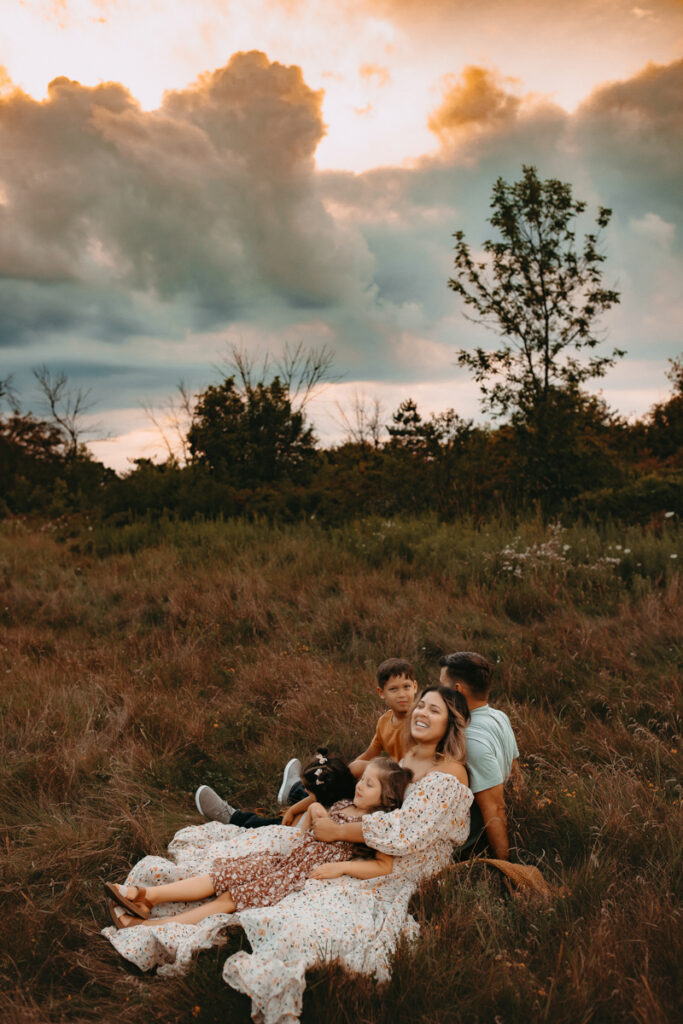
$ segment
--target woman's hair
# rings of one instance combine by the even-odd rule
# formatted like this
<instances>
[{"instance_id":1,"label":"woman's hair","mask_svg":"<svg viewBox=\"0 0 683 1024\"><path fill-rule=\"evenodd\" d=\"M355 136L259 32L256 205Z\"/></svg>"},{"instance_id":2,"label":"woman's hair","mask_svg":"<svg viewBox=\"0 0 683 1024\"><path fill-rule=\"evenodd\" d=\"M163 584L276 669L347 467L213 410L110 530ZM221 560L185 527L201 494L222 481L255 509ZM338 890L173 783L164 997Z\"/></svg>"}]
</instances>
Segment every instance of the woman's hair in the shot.
<instances>
[{"instance_id":1,"label":"woman's hair","mask_svg":"<svg viewBox=\"0 0 683 1024\"><path fill-rule=\"evenodd\" d=\"M465 764L466 760L465 728L470 719L470 714L466 699L461 693L446 686L434 685L425 688L422 692L418 694L413 709L429 693L433 692L439 694L445 703L448 715L445 733L437 745L435 753L437 758L451 758ZM410 743L412 739L410 732L412 716L412 710L406 724Z\"/></svg>"},{"instance_id":2,"label":"woman's hair","mask_svg":"<svg viewBox=\"0 0 683 1024\"><path fill-rule=\"evenodd\" d=\"M318 802L327 807L342 799L353 799L356 781L344 760L337 756L329 756L326 748L318 748L316 755L303 769L302 776L304 786L315 798Z\"/></svg>"},{"instance_id":3,"label":"woman's hair","mask_svg":"<svg viewBox=\"0 0 683 1024\"><path fill-rule=\"evenodd\" d=\"M413 780L413 773L410 769L401 767L397 762L383 757L378 757L368 762L377 768L381 787L381 803L378 810L389 811L399 808L402 804L407 786Z\"/></svg>"}]
</instances>

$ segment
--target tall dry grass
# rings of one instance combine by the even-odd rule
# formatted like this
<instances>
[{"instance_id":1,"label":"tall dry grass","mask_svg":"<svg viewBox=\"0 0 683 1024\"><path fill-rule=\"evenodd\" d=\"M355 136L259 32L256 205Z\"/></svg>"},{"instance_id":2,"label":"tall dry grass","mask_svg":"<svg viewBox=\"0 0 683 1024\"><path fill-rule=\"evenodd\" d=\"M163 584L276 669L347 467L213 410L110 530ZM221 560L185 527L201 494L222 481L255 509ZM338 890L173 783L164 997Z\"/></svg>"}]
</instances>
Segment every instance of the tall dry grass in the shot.
<instances>
[{"instance_id":1,"label":"tall dry grass","mask_svg":"<svg viewBox=\"0 0 683 1024\"><path fill-rule=\"evenodd\" d=\"M119 878L144 853L162 853L175 829L197 820L191 793L204 781L239 803L271 810L283 761L324 743L350 757L365 745L377 715L372 670L393 653L413 659L421 682L435 679L438 654L455 648L479 649L497 664L495 700L514 720L527 784L512 800L510 822L515 858L537 865L563 893L546 906L510 898L480 863L457 866L423 888L413 907L424 928L418 945L400 951L387 989L328 967L310 973L303 1020L390 1022L662 1022L675 1019L679 1006L681 836L680 731L681 609L678 561L681 534L671 522L650 531L522 526L369 521L326 532L313 525L280 529L260 524L137 524L120 530L5 522L0 531L0 780L2 875L0 1015L11 1024L69 1021L248 1021L250 1004L219 980L225 950L203 954L186 980L163 982L133 973L98 934L105 922L100 879Z\"/></svg>"}]
</instances>

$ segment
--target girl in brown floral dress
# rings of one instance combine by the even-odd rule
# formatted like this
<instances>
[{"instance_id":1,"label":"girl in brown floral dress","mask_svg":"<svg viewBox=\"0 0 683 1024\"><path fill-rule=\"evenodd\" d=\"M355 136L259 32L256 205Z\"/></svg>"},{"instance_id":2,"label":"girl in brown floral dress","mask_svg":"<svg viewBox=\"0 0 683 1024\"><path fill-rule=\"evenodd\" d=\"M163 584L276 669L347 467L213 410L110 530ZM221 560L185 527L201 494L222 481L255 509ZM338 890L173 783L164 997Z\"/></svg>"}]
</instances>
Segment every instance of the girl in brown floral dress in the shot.
<instances>
[{"instance_id":1,"label":"girl in brown floral dress","mask_svg":"<svg viewBox=\"0 0 683 1024\"><path fill-rule=\"evenodd\" d=\"M313 836L312 825L317 818L329 815L335 822L346 823L378 810L392 810L400 806L412 772L385 758L377 758L370 762L356 784L343 761L329 757L322 748L302 774L307 790L320 799L308 809L301 823L301 840L290 853L255 853L240 857L217 857L207 874L154 887L117 886L107 883L110 915L118 928L148 923L156 925L168 922L193 924L213 914L240 911L249 907L274 905L292 892L302 889L309 878L328 879L345 875L367 879L392 873L393 857L350 842L319 842ZM148 919L152 908L159 903L201 901L211 896L217 897L199 907L171 917ZM349 787L349 778L355 785L354 800L340 798ZM328 812L322 803L332 803Z\"/></svg>"}]
</instances>

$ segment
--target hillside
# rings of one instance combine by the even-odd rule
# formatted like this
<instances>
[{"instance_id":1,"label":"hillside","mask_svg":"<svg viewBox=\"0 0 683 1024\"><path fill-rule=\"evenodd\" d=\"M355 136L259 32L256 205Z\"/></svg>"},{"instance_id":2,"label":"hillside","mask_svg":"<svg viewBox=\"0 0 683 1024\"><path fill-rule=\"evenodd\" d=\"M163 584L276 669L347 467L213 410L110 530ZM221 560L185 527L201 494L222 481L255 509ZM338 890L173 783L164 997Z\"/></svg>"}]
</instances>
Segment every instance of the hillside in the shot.
<instances>
[{"instance_id":1,"label":"hillside","mask_svg":"<svg viewBox=\"0 0 683 1024\"><path fill-rule=\"evenodd\" d=\"M682 996L675 983L680 947L681 813L680 736L683 615L678 567L683 554L676 516L647 529L453 524L427 520L366 521L327 531L314 525L279 527L243 523L140 523L121 528L8 520L0 524L0 779L3 913L0 919L0 1014L7 1023L249 1021L249 1004L219 979L226 950L205 953L184 981L163 981L134 974L98 935L106 920L100 879L120 879L143 853L161 853L177 828L199 821L191 794L206 782L238 804L272 809L282 763L323 743L349 757L363 749L379 713L372 674L378 661L393 654L413 660L421 683L436 679L438 655L457 648L481 651L497 665L493 702L511 715L527 783L512 799L513 858L539 866L558 894L548 907L509 897L480 865L454 869L427 886L413 903L424 929L418 945L401 950L387 991L329 968L309 977L304 1022L501 1022L663 1022L675 1019Z\"/></svg>"}]
</instances>

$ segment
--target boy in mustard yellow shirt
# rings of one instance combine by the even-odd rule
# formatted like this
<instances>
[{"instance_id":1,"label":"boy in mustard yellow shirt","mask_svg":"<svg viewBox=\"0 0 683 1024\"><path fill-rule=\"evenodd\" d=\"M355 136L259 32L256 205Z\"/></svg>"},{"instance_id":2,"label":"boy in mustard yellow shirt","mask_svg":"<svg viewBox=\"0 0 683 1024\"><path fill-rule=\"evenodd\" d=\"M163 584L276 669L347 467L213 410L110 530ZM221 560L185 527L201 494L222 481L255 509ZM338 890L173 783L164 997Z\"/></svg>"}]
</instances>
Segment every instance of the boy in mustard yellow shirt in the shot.
<instances>
[{"instance_id":1,"label":"boy in mustard yellow shirt","mask_svg":"<svg viewBox=\"0 0 683 1024\"><path fill-rule=\"evenodd\" d=\"M369 761L385 752L392 760L399 762L406 752L405 737L405 725L409 711L414 701L417 690L417 682L410 662L396 658L390 658L381 663L377 670L378 695L389 709L379 718L373 739L367 749L348 766L356 778L361 776Z\"/></svg>"}]
</instances>

